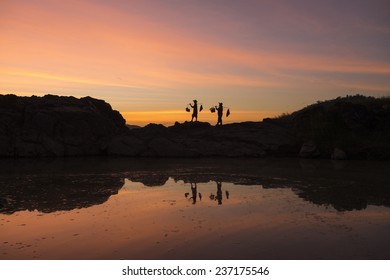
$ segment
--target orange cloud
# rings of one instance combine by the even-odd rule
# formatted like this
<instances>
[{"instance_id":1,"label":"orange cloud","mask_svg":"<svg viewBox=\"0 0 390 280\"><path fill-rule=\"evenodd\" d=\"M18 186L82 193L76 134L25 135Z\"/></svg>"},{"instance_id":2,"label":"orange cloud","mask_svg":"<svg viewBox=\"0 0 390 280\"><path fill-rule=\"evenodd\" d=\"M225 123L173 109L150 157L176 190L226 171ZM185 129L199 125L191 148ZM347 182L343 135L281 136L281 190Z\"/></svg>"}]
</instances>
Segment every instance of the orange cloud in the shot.
<instances>
[{"instance_id":1,"label":"orange cloud","mask_svg":"<svg viewBox=\"0 0 390 280\"><path fill-rule=\"evenodd\" d=\"M54 74L38 72L25 71L21 70L0 70L0 74L5 75L16 76L20 76L26 78L36 78L46 80L51 80L63 82L67 82L83 84L92 85L103 86L124 87L135 88L133 87L125 84L105 82L103 81L88 79L84 79L81 77L63 76Z\"/></svg>"},{"instance_id":2,"label":"orange cloud","mask_svg":"<svg viewBox=\"0 0 390 280\"><path fill-rule=\"evenodd\" d=\"M337 57L325 57L295 53L272 52L261 50L254 52L243 48L239 49L220 44L214 41L205 41L199 38L172 31L171 27L165 27L134 14L123 13L108 6L86 3L74 2L77 8L89 12L71 14L71 21L67 20L68 15L60 15L42 11L31 5L20 7L19 16L24 18L24 22L12 21L8 18L2 19L9 25L15 26L17 31L30 31L38 36L35 40L21 35L15 36L8 33L1 42L4 47L0 48L6 61L11 63L14 59L25 62L24 69L30 69L37 65L44 65L53 72L74 72L81 80L100 79L110 80L113 84L117 75L135 87L173 86L177 83L233 83L264 86L280 84L278 73L284 69L333 72L390 74L390 65L376 62ZM241 74L225 74L224 64L231 67L233 72L235 66L247 67L253 70L256 77L256 71L261 71L275 75L267 80L250 78ZM222 69L217 69L210 71L197 71L192 68L197 65L203 69L210 65L221 65ZM52 68L57 64L66 66L59 69ZM59 31L59 39L55 35L55 31ZM34 23L31 27L28 23Z\"/></svg>"}]
</instances>

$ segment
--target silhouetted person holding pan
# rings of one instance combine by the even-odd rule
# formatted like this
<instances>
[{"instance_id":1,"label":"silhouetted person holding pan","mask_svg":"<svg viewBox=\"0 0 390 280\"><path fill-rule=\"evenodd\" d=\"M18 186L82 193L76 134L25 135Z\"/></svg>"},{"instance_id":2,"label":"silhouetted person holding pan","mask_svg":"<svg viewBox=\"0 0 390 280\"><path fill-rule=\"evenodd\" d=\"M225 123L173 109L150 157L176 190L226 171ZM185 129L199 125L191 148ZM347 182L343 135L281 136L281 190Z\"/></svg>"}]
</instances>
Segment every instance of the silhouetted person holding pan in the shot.
<instances>
[{"instance_id":1,"label":"silhouetted person holding pan","mask_svg":"<svg viewBox=\"0 0 390 280\"><path fill-rule=\"evenodd\" d=\"M218 119L217 124L215 125L219 126L217 125L222 125L223 108L223 103L219 103L219 104L218 108L216 105L215 107L217 111Z\"/></svg>"},{"instance_id":2,"label":"silhouetted person holding pan","mask_svg":"<svg viewBox=\"0 0 390 280\"><path fill-rule=\"evenodd\" d=\"M193 100L194 104L195 105L189 104L193 109L192 117L191 122L193 122L194 117L196 122L197 121L198 115L198 107L197 100Z\"/></svg>"}]
</instances>

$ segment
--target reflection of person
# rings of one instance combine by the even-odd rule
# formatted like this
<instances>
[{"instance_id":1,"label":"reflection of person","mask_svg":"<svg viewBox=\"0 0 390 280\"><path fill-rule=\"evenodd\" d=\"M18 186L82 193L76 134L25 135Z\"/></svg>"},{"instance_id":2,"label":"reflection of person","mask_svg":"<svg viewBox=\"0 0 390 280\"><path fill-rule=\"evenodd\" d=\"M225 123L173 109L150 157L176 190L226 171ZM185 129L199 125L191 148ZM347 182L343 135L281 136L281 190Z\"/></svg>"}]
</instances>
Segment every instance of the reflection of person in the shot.
<instances>
[{"instance_id":1,"label":"reflection of person","mask_svg":"<svg viewBox=\"0 0 390 280\"><path fill-rule=\"evenodd\" d=\"M218 181L216 182L217 186L217 190L216 195L215 195L211 193L209 197L212 200L216 200L218 201L218 205L221 205L222 203L223 198L222 191L222 182ZM230 195L229 191L225 191L226 197L228 200Z\"/></svg>"},{"instance_id":2,"label":"reflection of person","mask_svg":"<svg viewBox=\"0 0 390 280\"><path fill-rule=\"evenodd\" d=\"M199 195L199 199L201 202L202 198L202 194L197 192L197 184L195 183L190 182L191 186L191 192L192 196L188 199L191 200L192 200L192 204L196 204L197 198L198 194ZM186 192L185 194L185 198L189 198L188 197L190 193Z\"/></svg>"},{"instance_id":3,"label":"reflection of person","mask_svg":"<svg viewBox=\"0 0 390 280\"><path fill-rule=\"evenodd\" d=\"M219 205L223 204L222 203L222 182L217 182L217 187L216 200L217 200Z\"/></svg>"},{"instance_id":4,"label":"reflection of person","mask_svg":"<svg viewBox=\"0 0 390 280\"><path fill-rule=\"evenodd\" d=\"M216 105L215 107L217 111L218 119L216 126L217 125L222 125L222 121L223 109L223 103L219 103L219 104L218 108Z\"/></svg>"},{"instance_id":5,"label":"reflection of person","mask_svg":"<svg viewBox=\"0 0 390 280\"><path fill-rule=\"evenodd\" d=\"M191 203L196 204L197 196L198 195L197 190L197 184L195 183L189 183L191 184L191 188L192 196L190 199L191 199L194 201ZM202 197L200 193L199 192L199 195L200 201Z\"/></svg>"},{"instance_id":6,"label":"reflection of person","mask_svg":"<svg viewBox=\"0 0 390 280\"><path fill-rule=\"evenodd\" d=\"M197 100L193 100L194 104L195 105L189 104L193 109L193 112L191 122L192 122L195 117L195 121L197 121L198 113L198 109Z\"/></svg>"}]
</instances>

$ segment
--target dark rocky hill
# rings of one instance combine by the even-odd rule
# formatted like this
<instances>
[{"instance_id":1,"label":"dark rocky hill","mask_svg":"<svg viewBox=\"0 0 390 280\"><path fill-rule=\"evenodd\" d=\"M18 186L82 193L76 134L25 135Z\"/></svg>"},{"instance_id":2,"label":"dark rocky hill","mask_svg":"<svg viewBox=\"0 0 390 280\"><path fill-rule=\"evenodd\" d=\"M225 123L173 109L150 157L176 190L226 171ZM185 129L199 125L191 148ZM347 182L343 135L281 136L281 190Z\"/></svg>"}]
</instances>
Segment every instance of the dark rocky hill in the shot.
<instances>
[{"instance_id":1,"label":"dark rocky hill","mask_svg":"<svg viewBox=\"0 0 390 280\"><path fill-rule=\"evenodd\" d=\"M203 122L187 122L167 127L157 124L150 124L143 128L129 129L119 112L112 110L111 106L103 101L88 97L79 99L72 97L61 97L49 95L42 97L19 97L12 95L0 96L0 157L78 156L97 155L144 157L258 157L271 156L346 159L390 159L390 98L378 98L359 96L344 97L311 105L299 111L273 119L266 119L261 122L244 122L215 127Z\"/></svg>"},{"instance_id":2,"label":"dark rocky hill","mask_svg":"<svg viewBox=\"0 0 390 280\"><path fill-rule=\"evenodd\" d=\"M357 95L316 103L291 114L272 119L265 119L261 122L245 122L225 125L221 127L213 127L207 123L177 123L169 128L161 125L151 124L141 129L133 130L126 136L117 138L108 150L109 154L136 156L181 157L223 156L228 157L253 157L274 156L314 158L353 159L390 159L390 98L376 98Z\"/></svg>"},{"instance_id":3,"label":"dark rocky hill","mask_svg":"<svg viewBox=\"0 0 390 280\"><path fill-rule=\"evenodd\" d=\"M283 118L283 122L290 123L295 137L298 142L315 143L320 157L343 157L363 159L390 159L390 97L378 98L355 95L322 102L318 102Z\"/></svg>"},{"instance_id":4,"label":"dark rocky hill","mask_svg":"<svg viewBox=\"0 0 390 280\"><path fill-rule=\"evenodd\" d=\"M119 112L113 110L109 104L103 101L89 97L79 99L72 97L63 97L48 95L41 97L20 97L13 95L0 95L0 156L5 157L63 156L99 155L104 154L113 136L127 132L124 120Z\"/></svg>"}]
</instances>

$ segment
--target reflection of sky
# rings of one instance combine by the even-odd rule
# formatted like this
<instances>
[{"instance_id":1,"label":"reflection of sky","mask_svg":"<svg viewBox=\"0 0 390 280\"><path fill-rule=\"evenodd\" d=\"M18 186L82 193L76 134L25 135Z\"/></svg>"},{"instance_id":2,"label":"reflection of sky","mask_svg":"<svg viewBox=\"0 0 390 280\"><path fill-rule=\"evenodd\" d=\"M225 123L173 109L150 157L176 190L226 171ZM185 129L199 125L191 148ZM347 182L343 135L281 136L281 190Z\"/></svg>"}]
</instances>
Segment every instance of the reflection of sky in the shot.
<instances>
[{"instance_id":1,"label":"reflection of sky","mask_svg":"<svg viewBox=\"0 0 390 280\"><path fill-rule=\"evenodd\" d=\"M208 196L216 191L216 182L198 183L197 190L203 194L203 199L195 204L183 194L192 190L190 184L169 179L163 187L146 187L141 183L136 183L126 179L124 188L120 190L118 195L112 195L106 202L90 207L50 213L42 213L35 211L20 211L11 215L0 214L0 239L2 243L0 259L252 259L355 259L388 259L389 250L385 250L387 244L390 212L389 208L373 206L361 211L348 211L341 214L330 207L319 206L305 202L293 193L290 188L275 188L265 189L258 185L250 186L222 182L222 191L228 190L231 194L227 200L224 194L222 206Z\"/></svg>"},{"instance_id":2,"label":"reflection of sky","mask_svg":"<svg viewBox=\"0 0 390 280\"><path fill-rule=\"evenodd\" d=\"M220 0L210 1L126 1L122 0L106 1L74 1L22 0L18 1L2 1L0 8L0 79L1 93L13 93L24 95L49 93L80 96L89 95L106 100L121 112L154 111L184 111L174 116L180 122L189 117L184 110L185 104L196 98L204 103L207 108L222 100L231 107L233 111L247 111L245 118L255 120L274 114L297 109L315 101L348 94L362 94L380 96L389 94L390 55L388 50L390 46L390 6L388 1L224 1ZM152 114L143 121L173 123L171 115ZM199 119L208 120L215 119L214 115L205 112ZM233 113L230 121L243 120ZM142 115L138 115L137 122L142 123ZM127 122L132 123L130 116Z\"/></svg>"}]
</instances>

